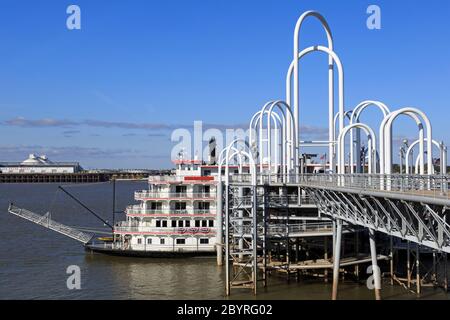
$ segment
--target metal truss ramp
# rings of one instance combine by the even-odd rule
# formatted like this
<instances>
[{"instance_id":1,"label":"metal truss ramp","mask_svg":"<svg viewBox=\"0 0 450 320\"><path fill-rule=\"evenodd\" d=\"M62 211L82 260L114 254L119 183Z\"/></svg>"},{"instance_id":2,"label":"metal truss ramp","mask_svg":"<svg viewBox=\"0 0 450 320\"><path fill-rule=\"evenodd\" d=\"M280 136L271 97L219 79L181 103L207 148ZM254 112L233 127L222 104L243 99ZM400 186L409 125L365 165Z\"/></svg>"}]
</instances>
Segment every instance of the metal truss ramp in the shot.
<instances>
[{"instance_id":1,"label":"metal truss ramp","mask_svg":"<svg viewBox=\"0 0 450 320\"><path fill-rule=\"evenodd\" d=\"M34 223L62 234L80 242L84 244L88 243L92 239L94 235L89 233L82 232L78 230L68 226L62 224L55 221L50 218L50 213L43 215L39 215L28 210L20 208L10 204L8 212L12 214Z\"/></svg>"}]
</instances>

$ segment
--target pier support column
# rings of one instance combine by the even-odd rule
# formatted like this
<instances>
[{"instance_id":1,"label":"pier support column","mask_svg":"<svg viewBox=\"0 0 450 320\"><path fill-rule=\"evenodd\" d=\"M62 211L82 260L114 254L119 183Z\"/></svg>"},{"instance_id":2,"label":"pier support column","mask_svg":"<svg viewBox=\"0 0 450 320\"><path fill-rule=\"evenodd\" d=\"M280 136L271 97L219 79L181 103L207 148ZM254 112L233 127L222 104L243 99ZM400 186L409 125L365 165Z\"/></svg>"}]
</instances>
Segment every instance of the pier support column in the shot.
<instances>
[{"instance_id":1,"label":"pier support column","mask_svg":"<svg viewBox=\"0 0 450 320\"><path fill-rule=\"evenodd\" d=\"M296 249L295 260L296 258L295 262L298 263L300 258L299 256L300 248L300 240L297 236L296 241L296 246L295 251ZM299 282L300 280L300 270L296 270L296 281Z\"/></svg>"},{"instance_id":2,"label":"pier support column","mask_svg":"<svg viewBox=\"0 0 450 320\"><path fill-rule=\"evenodd\" d=\"M336 245L336 219L333 219L332 224L332 252L334 256L334 252Z\"/></svg>"},{"instance_id":3,"label":"pier support column","mask_svg":"<svg viewBox=\"0 0 450 320\"><path fill-rule=\"evenodd\" d=\"M377 262L376 242L375 241L375 233L373 229L369 229L369 238L371 255L372 263L372 267L374 282L374 286L375 296L376 300L381 300L381 276L380 269Z\"/></svg>"},{"instance_id":4,"label":"pier support column","mask_svg":"<svg viewBox=\"0 0 450 320\"><path fill-rule=\"evenodd\" d=\"M264 191L263 204L263 241L262 245L263 249L262 255L263 253L263 284L266 289L267 285L267 270L268 266L267 265L268 255L267 250L268 252L268 235L267 237L268 229L268 224L267 220L269 216L270 219L269 210L269 202L267 189L265 187Z\"/></svg>"},{"instance_id":5,"label":"pier support column","mask_svg":"<svg viewBox=\"0 0 450 320\"><path fill-rule=\"evenodd\" d=\"M243 216L243 210L240 209L238 212L239 219L238 226L239 226L238 231L239 229L238 234L239 239L238 242L238 247L240 252L243 252L244 248L243 229L243 220L242 222ZM243 189L244 188L240 187L238 189L238 195L239 199L242 199L243 197ZM241 261L244 259L244 255L242 254L243 253L239 254L239 261Z\"/></svg>"},{"instance_id":6,"label":"pier support column","mask_svg":"<svg viewBox=\"0 0 450 320\"><path fill-rule=\"evenodd\" d=\"M332 237L335 239L334 243L335 243L333 255L333 277L332 296L332 300L337 300L337 295L339 278L340 260L341 247L342 227L342 221L338 219L337 218L336 234Z\"/></svg>"},{"instance_id":7,"label":"pier support column","mask_svg":"<svg viewBox=\"0 0 450 320\"><path fill-rule=\"evenodd\" d=\"M324 238L324 259L327 263L328 259L328 238L326 235ZM327 283L328 281L328 270L326 267L324 270L324 282Z\"/></svg>"},{"instance_id":8,"label":"pier support column","mask_svg":"<svg viewBox=\"0 0 450 320\"><path fill-rule=\"evenodd\" d=\"M225 185L225 213L224 211L225 217L225 259L226 281L226 295L229 296L230 294L230 270L229 241L230 237L229 232L229 187Z\"/></svg>"},{"instance_id":9,"label":"pier support column","mask_svg":"<svg viewBox=\"0 0 450 320\"><path fill-rule=\"evenodd\" d=\"M216 189L216 206L217 214L216 212L217 224L216 247L217 261L217 265L222 267L223 263L223 248L224 250L223 241L223 196L223 185L222 183L218 183Z\"/></svg>"},{"instance_id":10,"label":"pier support column","mask_svg":"<svg viewBox=\"0 0 450 320\"><path fill-rule=\"evenodd\" d=\"M417 245L416 250L416 288L417 294L420 294L421 292L421 286L420 267L420 250L419 245Z\"/></svg>"},{"instance_id":11,"label":"pier support column","mask_svg":"<svg viewBox=\"0 0 450 320\"><path fill-rule=\"evenodd\" d=\"M411 272L410 255L410 243L408 239L407 244L407 278L407 287L410 288L411 286Z\"/></svg>"},{"instance_id":12,"label":"pier support column","mask_svg":"<svg viewBox=\"0 0 450 320\"><path fill-rule=\"evenodd\" d=\"M433 262L432 271L432 281L434 288L437 284L437 263L436 252L437 251L433 250L432 255Z\"/></svg>"},{"instance_id":13,"label":"pier support column","mask_svg":"<svg viewBox=\"0 0 450 320\"><path fill-rule=\"evenodd\" d=\"M446 294L448 291L448 278L447 261L448 263L447 257L447 253L445 253L443 254L444 264L444 287Z\"/></svg>"},{"instance_id":14,"label":"pier support column","mask_svg":"<svg viewBox=\"0 0 450 320\"><path fill-rule=\"evenodd\" d=\"M257 187L253 185L252 190L252 227L253 231L252 238L252 252L253 256L252 257L252 270L253 292L255 296L257 293L257 278L258 270L257 241L258 237L257 218L257 210L258 206L257 201Z\"/></svg>"},{"instance_id":15,"label":"pier support column","mask_svg":"<svg viewBox=\"0 0 450 320\"><path fill-rule=\"evenodd\" d=\"M393 242L393 238L394 237L390 236L390 277L391 275L390 284L393 285L394 285L394 257Z\"/></svg>"},{"instance_id":16,"label":"pier support column","mask_svg":"<svg viewBox=\"0 0 450 320\"><path fill-rule=\"evenodd\" d=\"M355 240L354 238L355 243L354 245L355 247L355 256L358 260L359 252L359 231L356 231L355 234ZM360 278L359 277L360 272L359 271L359 264L356 264L355 267L355 274L354 274L357 280L358 282Z\"/></svg>"}]
</instances>

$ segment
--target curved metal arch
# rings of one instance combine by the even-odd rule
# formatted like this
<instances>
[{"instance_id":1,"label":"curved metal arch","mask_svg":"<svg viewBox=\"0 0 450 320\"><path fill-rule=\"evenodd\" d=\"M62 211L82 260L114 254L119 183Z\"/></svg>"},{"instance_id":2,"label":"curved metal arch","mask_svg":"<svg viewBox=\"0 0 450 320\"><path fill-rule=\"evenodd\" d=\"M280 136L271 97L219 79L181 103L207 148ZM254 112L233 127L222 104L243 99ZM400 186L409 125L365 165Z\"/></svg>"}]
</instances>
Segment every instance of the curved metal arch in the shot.
<instances>
[{"instance_id":1,"label":"curved metal arch","mask_svg":"<svg viewBox=\"0 0 450 320\"><path fill-rule=\"evenodd\" d=\"M364 130L368 137L369 143L368 147L370 151L369 156L369 169L368 167L369 174L373 174L376 169L376 165L374 161L376 153L376 137L374 132L372 128L370 128L367 124L361 123L356 123L349 125L343 129L339 135L338 152L339 150L339 163L338 170L339 168L338 174L345 174L345 158L344 154L345 150L345 137L349 131L355 128L359 128ZM352 164L349 165L352 166Z\"/></svg>"},{"instance_id":2,"label":"curved metal arch","mask_svg":"<svg viewBox=\"0 0 450 320\"><path fill-rule=\"evenodd\" d=\"M283 124L282 153L283 157L282 162L284 166L287 166L282 170L286 170L286 174L293 166L297 169L297 156L292 162L291 155L297 155L297 139L295 134L293 131L293 114L291 109L289 105L284 101L280 100L276 100L270 105L269 110L269 115L272 114L274 108L278 107L282 114L282 118L285 122ZM271 155L271 137L270 133L271 129L270 122L268 122L268 134L269 156L269 162ZM287 124L288 118L291 119L288 127ZM283 108L283 106L287 110L286 114ZM290 151L287 147L288 143L290 146ZM288 133L288 128L290 129ZM289 150L289 154L287 151Z\"/></svg>"},{"instance_id":3,"label":"curved metal arch","mask_svg":"<svg viewBox=\"0 0 450 320\"><path fill-rule=\"evenodd\" d=\"M227 148L223 148L225 149L222 149L219 155L218 160L218 182L221 183L222 181L222 176L221 171L222 173L222 167L224 164L225 160L224 156L226 151L227 151ZM239 151L237 148L233 147L231 148L235 151Z\"/></svg>"},{"instance_id":4,"label":"curved metal arch","mask_svg":"<svg viewBox=\"0 0 450 320\"><path fill-rule=\"evenodd\" d=\"M353 109L351 121L353 124L353 120L358 121L361 114L364 110L370 106L375 106L379 108L383 113L385 117L391 112L388 106L382 102L373 100L366 100L361 102Z\"/></svg>"},{"instance_id":5,"label":"curved metal arch","mask_svg":"<svg viewBox=\"0 0 450 320\"><path fill-rule=\"evenodd\" d=\"M380 173L385 175L386 171L386 153L392 153L392 148L390 149L385 148L385 132L387 123L393 113L389 113L383 120L380 126L379 135L380 133L380 151L379 149L380 155ZM410 112L406 112L402 114L409 117L415 121L417 126L419 130L420 150L421 153L424 153L424 133L423 126L422 122L420 118L416 113ZM421 163L421 167L424 168L424 162L422 157ZM421 170L424 172L424 169Z\"/></svg>"},{"instance_id":6,"label":"curved metal arch","mask_svg":"<svg viewBox=\"0 0 450 320\"><path fill-rule=\"evenodd\" d=\"M248 148L249 152L245 152L244 150L240 150L241 153L246 156L249 160L250 167L251 181L252 185L256 185L256 164L254 158L252 154L251 148L248 143L246 139L237 138L232 141L224 150L225 150L225 185L228 186L229 184L229 170L230 152L235 144L239 142L244 143L244 145Z\"/></svg>"},{"instance_id":7,"label":"curved metal arch","mask_svg":"<svg viewBox=\"0 0 450 320\"><path fill-rule=\"evenodd\" d=\"M353 110L348 110L350 111L345 111L344 116L344 121L345 119L346 117L349 120L351 120L351 117ZM339 113L336 113L334 117L334 126L336 130L338 118L339 117ZM335 131L335 135L336 137L336 132ZM337 134L338 137L340 135L338 134Z\"/></svg>"},{"instance_id":8,"label":"curved metal arch","mask_svg":"<svg viewBox=\"0 0 450 320\"><path fill-rule=\"evenodd\" d=\"M408 148L405 154L405 161L406 171L405 169L406 174L410 174L410 168L409 160L411 152L415 146L419 143L420 143L420 139L414 141ZM439 150L441 154L443 154L445 146L435 140L432 140L432 144L436 146ZM441 163L440 168L442 174L444 168L446 167L446 162L445 164L444 159L441 159ZM419 154L416 161L416 165L415 169L416 175L418 172L418 161L420 161L419 157L424 155ZM423 140L427 141L428 137ZM434 168L433 166L433 170L434 172Z\"/></svg>"},{"instance_id":9,"label":"curved metal arch","mask_svg":"<svg viewBox=\"0 0 450 320\"><path fill-rule=\"evenodd\" d=\"M301 51L298 55L297 59L294 59L289 67L286 79L287 86L290 86L290 81L292 74L295 70L295 66L301 58L312 52L319 51L326 53L336 65L338 70L338 103L339 133L344 127L344 72L342 63L338 55L333 51L326 47L320 46L311 46ZM335 135L334 120L334 92L331 98L332 102L329 106L329 146L330 162L329 164L330 170L334 171L334 160L332 156L334 152ZM298 106L296 109L294 103L294 116L297 119L295 123L295 133L297 137L299 132L298 121ZM289 101L291 97L287 97L287 101ZM295 79L295 72L294 73L294 81Z\"/></svg>"},{"instance_id":10,"label":"curved metal arch","mask_svg":"<svg viewBox=\"0 0 450 320\"><path fill-rule=\"evenodd\" d=\"M264 141L267 145L267 151L268 153L267 158L268 162L269 170L271 170L271 123L272 107L267 110L268 104L266 104L261 110L261 116L259 120L259 148L260 168L260 172L263 172L264 162ZM282 139L286 139L285 138L286 117L284 112L280 106L279 108L283 114L281 116L282 122L281 126L283 131L283 135ZM263 139L263 118L266 113L267 115L267 128L266 139ZM273 102L271 102L269 106L273 106ZM276 163L279 161L276 159Z\"/></svg>"},{"instance_id":11,"label":"curved metal arch","mask_svg":"<svg viewBox=\"0 0 450 320\"><path fill-rule=\"evenodd\" d=\"M263 122L263 111L261 110L260 110L253 116L250 122L249 131L249 143L253 150L254 144L255 143L256 143L262 140L262 131L257 129L259 126L259 124ZM279 141L278 140L278 125L279 125L281 129L283 127L283 123L281 118L280 117L277 113L271 113L270 114L268 110L265 110L264 113L265 114L274 122L275 126L275 140ZM253 141L253 130L255 130L255 133L259 133L257 135L259 141ZM277 160L278 158L278 149L276 149L276 154L275 156ZM262 163L262 156L260 162Z\"/></svg>"},{"instance_id":12,"label":"curved metal arch","mask_svg":"<svg viewBox=\"0 0 450 320\"><path fill-rule=\"evenodd\" d=\"M261 110L257 112L256 112L251 119L249 126L250 129L254 128L252 127L258 125L253 123L258 119L258 118L262 111ZM272 103L274 101L269 101L262 107L264 108L268 105ZM252 131L250 131L249 136L250 140L250 144L252 143L251 139L252 137ZM256 127L255 128L256 130Z\"/></svg>"},{"instance_id":13,"label":"curved metal arch","mask_svg":"<svg viewBox=\"0 0 450 320\"><path fill-rule=\"evenodd\" d=\"M387 117L390 112L390 110L388 106L382 102L374 100L366 100L359 103L353 110L351 115L350 124L354 123L359 122L360 117L362 112L367 108L371 106L378 107L381 112L382 112L384 117ZM357 130L357 138L356 136L357 142L355 147L352 143L350 150L350 160L352 164L355 159L354 150L356 146L356 150L357 155L356 160L357 166L358 168L360 164L360 137L359 130ZM354 130L350 130L350 141L354 141ZM355 167L351 166L351 173L354 173L354 168Z\"/></svg>"},{"instance_id":14,"label":"curved metal arch","mask_svg":"<svg viewBox=\"0 0 450 320\"><path fill-rule=\"evenodd\" d=\"M420 156L419 154L416 158L415 165L415 172L413 172L417 175L419 175L419 164L421 160ZM434 167L432 169L432 173L430 174L434 175L435 173ZM408 172L407 174L409 174Z\"/></svg>"},{"instance_id":15,"label":"curved metal arch","mask_svg":"<svg viewBox=\"0 0 450 320\"><path fill-rule=\"evenodd\" d=\"M303 13L299 18L296 23L294 31L293 57L294 87L294 100L293 105L295 129L294 129L298 140L299 124L299 60L298 56L299 54L300 32L302 25L307 18L312 17L318 20L326 33L329 51L333 52L334 48L332 32L326 19L319 12L310 10ZM334 113L334 66L333 59L330 55L328 58L329 72L329 112ZM291 75L286 78L288 82L286 88L286 102L291 105L291 86ZM299 158L297 154L295 158Z\"/></svg>"},{"instance_id":16,"label":"curved metal arch","mask_svg":"<svg viewBox=\"0 0 450 320\"><path fill-rule=\"evenodd\" d=\"M425 123L427 135L427 151L428 149L427 158L427 165L428 175L431 175L433 167L432 158L432 128L431 123L429 119L424 112L416 108L410 107L405 107L390 114L386 123L385 122L384 138L386 151L388 151L385 155L385 174L391 174L392 170L392 126L395 119L400 115L410 113L414 114L422 119ZM425 174L424 169L422 164L421 169L421 175ZM424 155L424 150L421 150L420 154ZM422 141L424 140L423 136L419 137ZM423 162L423 155L421 158Z\"/></svg>"}]
</instances>

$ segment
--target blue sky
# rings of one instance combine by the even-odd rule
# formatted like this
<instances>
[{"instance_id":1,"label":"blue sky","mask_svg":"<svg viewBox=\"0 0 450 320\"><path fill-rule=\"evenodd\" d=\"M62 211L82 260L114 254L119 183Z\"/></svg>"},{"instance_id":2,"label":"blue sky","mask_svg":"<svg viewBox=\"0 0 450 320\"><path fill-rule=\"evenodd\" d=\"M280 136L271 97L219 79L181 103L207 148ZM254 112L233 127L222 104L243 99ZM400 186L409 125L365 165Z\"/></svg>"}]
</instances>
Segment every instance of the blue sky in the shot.
<instances>
[{"instance_id":1,"label":"blue sky","mask_svg":"<svg viewBox=\"0 0 450 320\"><path fill-rule=\"evenodd\" d=\"M345 1L205 0L162 1L150 0L47 1L0 0L0 161L22 160L29 152L46 153L54 160L79 161L86 168L163 168L170 167L171 129L191 126L194 120L201 120L212 126L234 126L247 123L253 113L269 100L284 99L285 74L292 57L293 28L299 15L306 10L318 10L326 17L333 31L336 51L345 65L345 109L350 109L363 99L381 100L394 109L406 106L418 107L427 113L433 122L435 139L450 142L449 120L450 82L450 4L448 0ZM327 57L319 54L307 58L302 64L301 83L302 96L301 125L320 135L325 129L327 121ZM325 43L325 37L318 23L313 20L306 23L302 33L302 47ZM369 30L366 26L366 9L371 4L380 5L382 12L382 30ZM82 29L69 31L66 27L66 7L71 4L80 5ZM412 123L403 119L394 127L396 137L416 137ZM364 117L375 129L380 116L370 110Z\"/></svg>"}]
</instances>

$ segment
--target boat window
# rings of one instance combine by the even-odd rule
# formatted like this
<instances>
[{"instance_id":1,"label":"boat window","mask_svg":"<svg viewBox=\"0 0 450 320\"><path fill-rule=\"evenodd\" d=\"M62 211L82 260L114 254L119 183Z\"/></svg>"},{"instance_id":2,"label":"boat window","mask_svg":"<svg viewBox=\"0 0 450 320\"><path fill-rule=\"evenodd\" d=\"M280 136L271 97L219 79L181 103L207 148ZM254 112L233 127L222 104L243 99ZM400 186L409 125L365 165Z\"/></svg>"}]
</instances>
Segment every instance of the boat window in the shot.
<instances>
[{"instance_id":1,"label":"boat window","mask_svg":"<svg viewBox=\"0 0 450 320\"><path fill-rule=\"evenodd\" d=\"M190 222L191 221L187 220L185 222L185 227L190 227Z\"/></svg>"},{"instance_id":2,"label":"boat window","mask_svg":"<svg viewBox=\"0 0 450 320\"><path fill-rule=\"evenodd\" d=\"M150 203L151 209L152 210L161 210L162 208L162 203L160 202L152 202Z\"/></svg>"},{"instance_id":3,"label":"boat window","mask_svg":"<svg viewBox=\"0 0 450 320\"><path fill-rule=\"evenodd\" d=\"M198 205L198 209L201 210L208 210L210 207L210 203L208 202L199 202Z\"/></svg>"},{"instance_id":4,"label":"boat window","mask_svg":"<svg viewBox=\"0 0 450 320\"><path fill-rule=\"evenodd\" d=\"M209 227L213 227L214 225L214 221L213 220L209 220Z\"/></svg>"},{"instance_id":5,"label":"boat window","mask_svg":"<svg viewBox=\"0 0 450 320\"><path fill-rule=\"evenodd\" d=\"M163 220L162 223L162 227L167 227L167 220Z\"/></svg>"},{"instance_id":6,"label":"boat window","mask_svg":"<svg viewBox=\"0 0 450 320\"><path fill-rule=\"evenodd\" d=\"M209 239L207 238L204 238L200 239L200 244L209 244Z\"/></svg>"},{"instance_id":7,"label":"boat window","mask_svg":"<svg viewBox=\"0 0 450 320\"><path fill-rule=\"evenodd\" d=\"M137 241L138 244L142 244L142 239L140 238L138 238Z\"/></svg>"},{"instance_id":8,"label":"boat window","mask_svg":"<svg viewBox=\"0 0 450 320\"><path fill-rule=\"evenodd\" d=\"M176 244L185 244L185 239L176 239Z\"/></svg>"},{"instance_id":9,"label":"boat window","mask_svg":"<svg viewBox=\"0 0 450 320\"><path fill-rule=\"evenodd\" d=\"M161 221L160 220L156 220L156 227L161 227Z\"/></svg>"},{"instance_id":10,"label":"boat window","mask_svg":"<svg viewBox=\"0 0 450 320\"><path fill-rule=\"evenodd\" d=\"M160 239L160 244L163 245L165 244L165 239Z\"/></svg>"},{"instance_id":11,"label":"boat window","mask_svg":"<svg viewBox=\"0 0 450 320\"><path fill-rule=\"evenodd\" d=\"M200 227L200 220L195 220L195 227Z\"/></svg>"},{"instance_id":12,"label":"boat window","mask_svg":"<svg viewBox=\"0 0 450 320\"><path fill-rule=\"evenodd\" d=\"M176 220L172 220L171 225L172 227L176 227Z\"/></svg>"},{"instance_id":13,"label":"boat window","mask_svg":"<svg viewBox=\"0 0 450 320\"><path fill-rule=\"evenodd\" d=\"M186 208L186 202L176 202L175 205L175 210L185 210Z\"/></svg>"},{"instance_id":14,"label":"boat window","mask_svg":"<svg viewBox=\"0 0 450 320\"><path fill-rule=\"evenodd\" d=\"M202 220L202 227L207 227L207 220Z\"/></svg>"},{"instance_id":15,"label":"boat window","mask_svg":"<svg viewBox=\"0 0 450 320\"><path fill-rule=\"evenodd\" d=\"M178 223L178 227L182 228L183 227L184 227L183 223L184 225L183 220L179 220Z\"/></svg>"},{"instance_id":16,"label":"boat window","mask_svg":"<svg viewBox=\"0 0 450 320\"><path fill-rule=\"evenodd\" d=\"M147 238L147 244L152 244L152 239L151 238Z\"/></svg>"}]
</instances>

